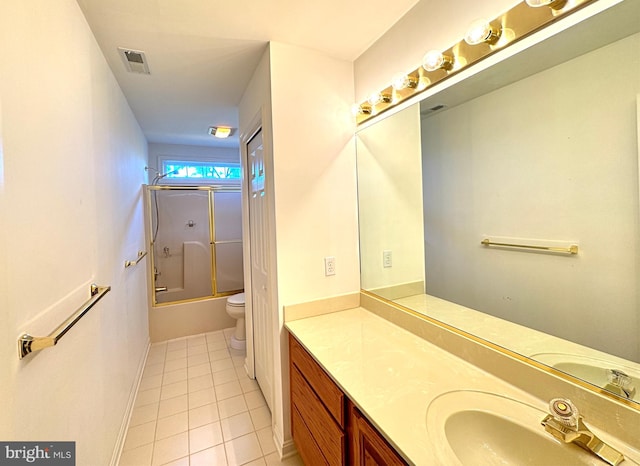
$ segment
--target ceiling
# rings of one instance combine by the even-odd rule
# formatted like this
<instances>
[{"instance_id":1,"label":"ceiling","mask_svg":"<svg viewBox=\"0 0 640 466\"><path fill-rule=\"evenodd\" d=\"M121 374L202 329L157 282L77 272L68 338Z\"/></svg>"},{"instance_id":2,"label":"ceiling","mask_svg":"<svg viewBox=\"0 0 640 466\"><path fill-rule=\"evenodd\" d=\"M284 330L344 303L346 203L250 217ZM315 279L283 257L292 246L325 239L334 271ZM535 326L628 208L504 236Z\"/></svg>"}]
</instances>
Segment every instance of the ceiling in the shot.
<instances>
[{"instance_id":1,"label":"ceiling","mask_svg":"<svg viewBox=\"0 0 640 466\"><path fill-rule=\"evenodd\" d=\"M206 133L211 125L238 127L238 103L269 41L281 42L322 52L336 58L353 61L410 9L416 4L419 0L237 0L226 2L213 0L77 0L112 70L149 142L224 147L238 147L238 130L227 140L216 139ZM146 75L127 72L117 47L144 51L151 74Z\"/></svg>"}]
</instances>

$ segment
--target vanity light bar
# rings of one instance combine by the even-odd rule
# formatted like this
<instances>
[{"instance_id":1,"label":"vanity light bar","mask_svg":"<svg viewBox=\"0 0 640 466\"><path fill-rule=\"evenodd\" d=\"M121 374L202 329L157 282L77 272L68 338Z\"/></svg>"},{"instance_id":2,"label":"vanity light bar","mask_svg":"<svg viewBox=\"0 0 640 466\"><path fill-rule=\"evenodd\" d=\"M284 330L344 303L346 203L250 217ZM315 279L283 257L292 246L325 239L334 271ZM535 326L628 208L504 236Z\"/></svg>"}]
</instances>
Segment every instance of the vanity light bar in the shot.
<instances>
[{"instance_id":1,"label":"vanity light bar","mask_svg":"<svg viewBox=\"0 0 640 466\"><path fill-rule=\"evenodd\" d=\"M381 95L387 97L374 102L368 101L354 105L354 113L357 124L361 124L375 116L430 88L454 74L469 67L496 52L510 45L597 0L575 0L568 2L557 0L527 0L518 4L500 16L486 23L482 40L472 45L463 40L441 53L442 61L438 66L432 64L435 51L428 52L431 56L426 65L417 68L409 73L396 75L393 79L394 84L373 95ZM471 29L466 35L472 34Z\"/></svg>"}]
</instances>

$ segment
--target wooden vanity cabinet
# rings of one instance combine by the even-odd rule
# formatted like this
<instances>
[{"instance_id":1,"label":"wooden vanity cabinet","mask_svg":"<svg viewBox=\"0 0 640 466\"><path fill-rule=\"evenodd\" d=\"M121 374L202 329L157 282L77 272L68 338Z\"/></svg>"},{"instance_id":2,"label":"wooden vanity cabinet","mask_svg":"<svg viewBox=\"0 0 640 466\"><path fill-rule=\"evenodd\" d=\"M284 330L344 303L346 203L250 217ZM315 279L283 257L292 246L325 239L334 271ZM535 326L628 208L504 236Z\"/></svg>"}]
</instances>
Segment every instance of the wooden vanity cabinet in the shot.
<instances>
[{"instance_id":1,"label":"wooden vanity cabinet","mask_svg":"<svg viewBox=\"0 0 640 466\"><path fill-rule=\"evenodd\" d=\"M380 465L393 466L406 464L386 441L367 420L326 373L293 336L289 335L291 407L292 436L302 460L307 466L326 465L330 466L357 465Z\"/></svg>"},{"instance_id":2,"label":"wooden vanity cabinet","mask_svg":"<svg viewBox=\"0 0 640 466\"><path fill-rule=\"evenodd\" d=\"M406 463L353 404L349 401L349 412L350 410L349 425L350 447L349 454L349 464L363 466L404 466Z\"/></svg>"}]
</instances>

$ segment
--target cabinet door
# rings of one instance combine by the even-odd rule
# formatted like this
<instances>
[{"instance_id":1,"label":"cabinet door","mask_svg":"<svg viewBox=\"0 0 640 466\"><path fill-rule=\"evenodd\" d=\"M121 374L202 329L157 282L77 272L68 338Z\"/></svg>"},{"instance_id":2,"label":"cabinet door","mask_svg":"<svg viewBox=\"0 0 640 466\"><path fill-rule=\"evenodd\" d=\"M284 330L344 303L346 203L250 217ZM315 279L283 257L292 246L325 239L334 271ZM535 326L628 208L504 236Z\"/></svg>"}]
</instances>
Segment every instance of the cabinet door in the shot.
<instances>
[{"instance_id":1,"label":"cabinet door","mask_svg":"<svg viewBox=\"0 0 640 466\"><path fill-rule=\"evenodd\" d=\"M350 429L351 437L350 464L354 466L406 466L406 464L395 451L368 421L364 417L355 406L350 405Z\"/></svg>"}]
</instances>

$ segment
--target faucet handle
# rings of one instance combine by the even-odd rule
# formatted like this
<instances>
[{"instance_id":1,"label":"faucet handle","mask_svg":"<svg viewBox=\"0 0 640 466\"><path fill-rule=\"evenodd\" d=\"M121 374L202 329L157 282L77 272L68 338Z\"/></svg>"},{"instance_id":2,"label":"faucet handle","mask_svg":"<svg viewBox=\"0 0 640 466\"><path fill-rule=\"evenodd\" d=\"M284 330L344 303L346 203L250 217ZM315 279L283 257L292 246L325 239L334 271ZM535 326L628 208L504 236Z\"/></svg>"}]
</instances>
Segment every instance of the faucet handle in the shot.
<instances>
[{"instance_id":1,"label":"faucet handle","mask_svg":"<svg viewBox=\"0 0 640 466\"><path fill-rule=\"evenodd\" d=\"M632 378L624 372L620 370L614 369L610 369L608 372L608 379L611 384L623 388L623 389L631 387L632 382Z\"/></svg>"},{"instance_id":2,"label":"faucet handle","mask_svg":"<svg viewBox=\"0 0 640 466\"><path fill-rule=\"evenodd\" d=\"M579 412L575 405L568 399L558 398L554 398L549 403L549 409L555 420L556 420L565 426L577 430L580 416Z\"/></svg>"}]
</instances>

